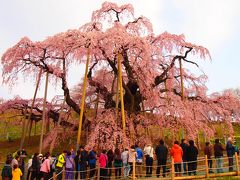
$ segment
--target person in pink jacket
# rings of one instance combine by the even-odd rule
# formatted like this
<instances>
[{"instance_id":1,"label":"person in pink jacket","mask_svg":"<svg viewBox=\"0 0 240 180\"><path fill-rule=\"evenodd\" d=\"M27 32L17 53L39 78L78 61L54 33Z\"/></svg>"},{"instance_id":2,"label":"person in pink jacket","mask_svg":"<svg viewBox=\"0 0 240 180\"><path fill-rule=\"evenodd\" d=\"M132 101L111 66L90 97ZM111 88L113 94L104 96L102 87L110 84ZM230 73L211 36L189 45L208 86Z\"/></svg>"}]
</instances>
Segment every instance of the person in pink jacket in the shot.
<instances>
[{"instance_id":1,"label":"person in pink jacket","mask_svg":"<svg viewBox=\"0 0 240 180\"><path fill-rule=\"evenodd\" d=\"M100 171L100 180L104 180L108 178L107 175L107 166L108 158L106 154L108 152L105 150L104 149L100 155L99 159Z\"/></svg>"},{"instance_id":2,"label":"person in pink jacket","mask_svg":"<svg viewBox=\"0 0 240 180\"><path fill-rule=\"evenodd\" d=\"M50 177L50 169L51 171L50 166L50 154L48 151L45 155L45 159L42 164L40 170L43 174L43 176L44 180L48 180Z\"/></svg>"},{"instance_id":3,"label":"person in pink jacket","mask_svg":"<svg viewBox=\"0 0 240 180\"><path fill-rule=\"evenodd\" d=\"M182 148L179 146L179 142L178 141L174 141L174 144L170 152L174 160L174 167L176 174L176 176L180 176L181 174L181 166L182 162L183 152Z\"/></svg>"}]
</instances>

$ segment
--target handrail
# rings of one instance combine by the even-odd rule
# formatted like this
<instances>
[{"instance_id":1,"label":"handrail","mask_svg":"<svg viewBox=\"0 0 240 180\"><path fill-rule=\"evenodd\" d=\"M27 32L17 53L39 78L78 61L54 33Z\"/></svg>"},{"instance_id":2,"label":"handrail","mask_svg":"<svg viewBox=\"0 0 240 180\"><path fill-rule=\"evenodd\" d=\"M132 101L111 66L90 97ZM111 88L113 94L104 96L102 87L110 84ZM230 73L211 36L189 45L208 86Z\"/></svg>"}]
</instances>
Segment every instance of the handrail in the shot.
<instances>
[{"instance_id":1,"label":"handrail","mask_svg":"<svg viewBox=\"0 0 240 180\"><path fill-rule=\"evenodd\" d=\"M137 177L141 175L141 176L145 176L146 175L143 170L140 174L137 170L140 166L142 169L146 169L148 167L152 167L152 170L156 170L157 168L161 166L161 168L166 167L167 173L166 171L166 176L164 179L180 180L181 179L200 179L216 177L229 176L236 176L240 173L239 170L240 166L238 163L239 157L237 154L233 157L234 161L234 165L229 166L228 161L228 157L225 157L217 158L222 161L222 166L220 167L216 167L216 163L217 159L214 158L211 158L212 162L215 165L210 168L209 166L208 168L208 160L207 156L204 158L199 157L196 161L190 161L186 162L187 166L190 163L197 163L197 168L196 170L186 171L187 175L183 175L184 170L182 169L181 168L181 172L175 172L174 166L174 162L166 161L169 162L165 165L159 165L159 166L155 164L152 166L146 166L144 162L140 165L133 162L132 166L135 167L131 175L127 174L128 179L132 179L134 180L135 178L133 174ZM124 169L130 167L130 165L127 166L129 167L112 167L100 168L98 163L97 167L93 169L87 169L84 171L75 171L63 170L59 173L52 177L51 180L55 178L61 174L62 173L70 172L75 173L84 173L88 174L89 172L94 171L95 173L93 177L98 179L103 178L109 178L109 176L104 176L100 175L100 169L107 169L107 171L111 170L112 172L115 170L121 169L121 175L117 179L123 179L127 177L125 176L124 175ZM226 171L226 170L231 167L232 167L234 171L232 172L226 172ZM217 173L215 172L220 169L221 169L225 171L225 172L222 173ZM111 178L112 179L116 179L113 172L112 174L113 174ZM188 174L192 174L191 173L197 174L193 176L192 176ZM152 176L156 176L155 171ZM181 176L176 176L176 174L180 175ZM89 177L88 177L84 179L89 179ZM209 173L212 172L214 173Z\"/></svg>"}]
</instances>

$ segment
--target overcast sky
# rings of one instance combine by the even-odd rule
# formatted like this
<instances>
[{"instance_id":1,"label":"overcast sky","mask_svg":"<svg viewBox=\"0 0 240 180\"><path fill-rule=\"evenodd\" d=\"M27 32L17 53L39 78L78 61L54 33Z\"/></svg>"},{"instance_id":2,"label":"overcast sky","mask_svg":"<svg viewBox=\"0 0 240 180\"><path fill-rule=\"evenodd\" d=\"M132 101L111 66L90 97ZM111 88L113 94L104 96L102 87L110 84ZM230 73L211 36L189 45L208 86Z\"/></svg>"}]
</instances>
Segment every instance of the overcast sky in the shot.
<instances>
[{"instance_id":1,"label":"overcast sky","mask_svg":"<svg viewBox=\"0 0 240 180\"><path fill-rule=\"evenodd\" d=\"M133 4L136 16L143 15L151 20L155 33L158 34L166 31L176 34L185 34L186 40L203 46L209 48L213 60L200 63L201 68L209 78L207 84L210 93L228 88L236 88L240 86L240 60L239 56L240 48L240 9L240 0L141 0L129 1L115 0L119 5L127 3ZM104 1L100 0L7 0L0 1L0 57L10 47L19 41L22 37L27 36L34 41L41 40L56 33L65 31L69 29L78 28L85 23L90 21L93 10L99 9ZM0 87L0 97L7 99L14 97L15 95L19 95L24 98L31 98L33 95L34 87L32 82L24 81L20 78L18 85L11 89L5 85ZM72 75L68 78L72 79L70 86L74 86L81 77L81 69L74 67ZM62 94L61 90L50 86L48 98L52 98L56 94ZM43 86L42 85L38 97L43 97ZM0 76L0 83L2 80L2 76Z\"/></svg>"}]
</instances>

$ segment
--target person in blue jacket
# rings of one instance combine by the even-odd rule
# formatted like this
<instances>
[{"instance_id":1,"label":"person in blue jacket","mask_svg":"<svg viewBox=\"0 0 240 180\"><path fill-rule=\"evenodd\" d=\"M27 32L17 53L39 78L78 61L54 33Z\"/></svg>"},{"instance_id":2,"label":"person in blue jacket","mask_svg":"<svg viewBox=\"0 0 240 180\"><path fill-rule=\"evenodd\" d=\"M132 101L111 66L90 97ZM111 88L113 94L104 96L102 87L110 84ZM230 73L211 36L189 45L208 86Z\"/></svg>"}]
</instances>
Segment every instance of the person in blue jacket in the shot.
<instances>
[{"instance_id":1,"label":"person in blue jacket","mask_svg":"<svg viewBox=\"0 0 240 180\"><path fill-rule=\"evenodd\" d=\"M228 141L226 145L226 149L228 158L229 166L229 172L232 172L233 170L233 157L235 153L235 148L233 144L233 141L231 137L230 138L229 136Z\"/></svg>"}]
</instances>

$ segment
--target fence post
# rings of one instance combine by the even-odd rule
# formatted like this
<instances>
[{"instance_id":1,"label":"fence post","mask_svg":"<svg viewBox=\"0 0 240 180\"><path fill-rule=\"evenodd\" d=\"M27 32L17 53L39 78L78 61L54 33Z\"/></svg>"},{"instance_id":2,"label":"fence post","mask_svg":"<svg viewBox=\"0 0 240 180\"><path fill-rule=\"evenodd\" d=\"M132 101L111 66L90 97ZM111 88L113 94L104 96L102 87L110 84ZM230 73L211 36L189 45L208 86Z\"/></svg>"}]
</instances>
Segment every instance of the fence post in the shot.
<instances>
[{"instance_id":1,"label":"fence post","mask_svg":"<svg viewBox=\"0 0 240 180\"><path fill-rule=\"evenodd\" d=\"M7 132L6 139L7 140L9 140L9 132Z\"/></svg>"},{"instance_id":2,"label":"fence post","mask_svg":"<svg viewBox=\"0 0 240 180\"><path fill-rule=\"evenodd\" d=\"M171 168L172 174L172 180L174 180L175 176L175 171L174 164L174 160L172 156Z\"/></svg>"},{"instance_id":3,"label":"fence post","mask_svg":"<svg viewBox=\"0 0 240 180\"><path fill-rule=\"evenodd\" d=\"M63 167L62 172L62 180L65 180L65 167Z\"/></svg>"},{"instance_id":4,"label":"fence post","mask_svg":"<svg viewBox=\"0 0 240 180\"><path fill-rule=\"evenodd\" d=\"M54 180L58 179L56 177L56 172L53 172L53 180Z\"/></svg>"},{"instance_id":5,"label":"fence post","mask_svg":"<svg viewBox=\"0 0 240 180\"><path fill-rule=\"evenodd\" d=\"M98 162L97 173L97 180L100 180L100 164Z\"/></svg>"},{"instance_id":6,"label":"fence post","mask_svg":"<svg viewBox=\"0 0 240 180\"><path fill-rule=\"evenodd\" d=\"M206 178L209 178L209 170L208 163L208 159L207 155L205 155L205 159L206 173Z\"/></svg>"},{"instance_id":7,"label":"fence post","mask_svg":"<svg viewBox=\"0 0 240 180\"><path fill-rule=\"evenodd\" d=\"M237 177L239 174L239 165L238 156L237 152L235 152L236 164L236 171Z\"/></svg>"},{"instance_id":8,"label":"fence post","mask_svg":"<svg viewBox=\"0 0 240 180\"><path fill-rule=\"evenodd\" d=\"M133 176L133 180L137 179L136 178L136 170L135 163L135 159L133 159L133 174L132 172Z\"/></svg>"}]
</instances>

